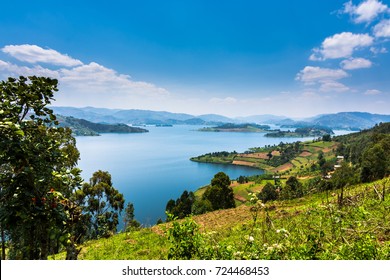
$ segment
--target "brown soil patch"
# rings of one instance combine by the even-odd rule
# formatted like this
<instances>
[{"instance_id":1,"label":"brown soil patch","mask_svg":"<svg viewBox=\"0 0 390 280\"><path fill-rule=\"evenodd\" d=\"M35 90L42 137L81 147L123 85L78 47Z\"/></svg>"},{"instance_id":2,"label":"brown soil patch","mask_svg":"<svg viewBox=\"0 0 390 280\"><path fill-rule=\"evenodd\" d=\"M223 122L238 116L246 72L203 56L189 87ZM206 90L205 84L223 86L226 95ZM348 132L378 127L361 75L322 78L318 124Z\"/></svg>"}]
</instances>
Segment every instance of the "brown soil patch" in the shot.
<instances>
[{"instance_id":1,"label":"brown soil patch","mask_svg":"<svg viewBox=\"0 0 390 280\"><path fill-rule=\"evenodd\" d=\"M246 158L252 158L268 160L269 159L268 154L268 153L263 152L265 153L257 153L243 154L239 154L238 156ZM270 153L274 156L280 156L280 152L275 150Z\"/></svg>"},{"instance_id":2,"label":"brown soil patch","mask_svg":"<svg viewBox=\"0 0 390 280\"><path fill-rule=\"evenodd\" d=\"M235 208L220 210L215 211L200 215L193 216L193 220L200 226L202 230L206 231L215 230L234 227L235 225L251 220L252 216L249 207L243 204ZM151 229L154 232L163 236L165 229L170 227L171 223L165 223L165 224L153 226Z\"/></svg>"},{"instance_id":3,"label":"brown soil patch","mask_svg":"<svg viewBox=\"0 0 390 280\"><path fill-rule=\"evenodd\" d=\"M234 160L232 163L232 164L237 165L249 166L253 167L257 164L250 162L242 161Z\"/></svg>"},{"instance_id":4,"label":"brown soil patch","mask_svg":"<svg viewBox=\"0 0 390 280\"><path fill-rule=\"evenodd\" d=\"M268 159L267 153L252 153L250 154L239 154L240 157L249 158L264 159Z\"/></svg>"},{"instance_id":5,"label":"brown soil patch","mask_svg":"<svg viewBox=\"0 0 390 280\"><path fill-rule=\"evenodd\" d=\"M290 169L293 168L293 164L289 163L286 163L274 169L274 171L285 171Z\"/></svg>"},{"instance_id":6,"label":"brown soil patch","mask_svg":"<svg viewBox=\"0 0 390 280\"><path fill-rule=\"evenodd\" d=\"M246 201L246 199L240 195L239 194L235 194L234 196L234 200L235 199L243 203L247 202Z\"/></svg>"},{"instance_id":7,"label":"brown soil patch","mask_svg":"<svg viewBox=\"0 0 390 280\"><path fill-rule=\"evenodd\" d=\"M313 154L308 151L303 151L299 156L303 157L307 157L312 155Z\"/></svg>"}]
</instances>

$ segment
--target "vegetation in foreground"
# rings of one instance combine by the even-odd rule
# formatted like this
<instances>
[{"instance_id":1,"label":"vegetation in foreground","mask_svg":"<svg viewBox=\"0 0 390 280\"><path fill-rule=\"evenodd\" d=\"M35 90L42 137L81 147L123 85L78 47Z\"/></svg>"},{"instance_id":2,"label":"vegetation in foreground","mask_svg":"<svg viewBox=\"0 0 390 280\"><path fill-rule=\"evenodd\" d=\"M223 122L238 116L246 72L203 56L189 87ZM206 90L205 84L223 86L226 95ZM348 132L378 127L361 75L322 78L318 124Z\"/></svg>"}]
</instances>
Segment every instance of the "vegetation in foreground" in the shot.
<instances>
[{"instance_id":1,"label":"vegetation in foreground","mask_svg":"<svg viewBox=\"0 0 390 280\"><path fill-rule=\"evenodd\" d=\"M263 204L254 194L248 203L235 208L215 211L201 215L193 216L148 228L128 228L127 232L120 233L111 237L90 241L82 246L79 259L234 259L323 259L330 260L345 259L349 260L360 259L368 260L375 259L390 260L390 192L390 179L386 179L352 186L344 190L343 200L339 201L340 191L326 191L291 200L270 202ZM51 257L55 259L63 259L64 255L59 254Z\"/></svg>"}]
</instances>

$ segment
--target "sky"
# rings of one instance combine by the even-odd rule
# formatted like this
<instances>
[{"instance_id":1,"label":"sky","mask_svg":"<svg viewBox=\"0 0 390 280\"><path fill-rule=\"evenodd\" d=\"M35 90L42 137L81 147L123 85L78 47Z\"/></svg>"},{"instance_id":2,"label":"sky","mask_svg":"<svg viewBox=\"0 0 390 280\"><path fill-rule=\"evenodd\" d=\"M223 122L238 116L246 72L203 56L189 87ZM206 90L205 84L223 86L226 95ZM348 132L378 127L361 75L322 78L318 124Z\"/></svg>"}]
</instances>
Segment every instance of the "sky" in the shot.
<instances>
[{"instance_id":1,"label":"sky","mask_svg":"<svg viewBox=\"0 0 390 280\"><path fill-rule=\"evenodd\" d=\"M221 1L187 0L143 1L29 1L19 0L16 5L11 1L3 2L0 20L0 79L31 75L52 77L59 80L58 91L55 96L54 106L94 107L155 110L195 114L219 114L231 117L270 114L301 118L320 114L353 111L390 114L390 0L335 0Z\"/></svg>"}]
</instances>

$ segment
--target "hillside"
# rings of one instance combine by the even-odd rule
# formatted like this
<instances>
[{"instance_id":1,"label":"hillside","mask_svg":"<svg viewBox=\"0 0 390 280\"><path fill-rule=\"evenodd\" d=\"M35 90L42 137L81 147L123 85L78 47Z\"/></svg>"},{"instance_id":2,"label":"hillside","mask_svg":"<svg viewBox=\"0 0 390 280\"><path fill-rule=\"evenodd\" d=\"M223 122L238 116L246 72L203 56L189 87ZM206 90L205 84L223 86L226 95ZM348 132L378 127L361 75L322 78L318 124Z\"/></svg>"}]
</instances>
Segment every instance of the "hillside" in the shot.
<instances>
[{"instance_id":1,"label":"hillside","mask_svg":"<svg viewBox=\"0 0 390 280\"><path fill-rule=\"evenodd\" d=\"M300 176L305 176L305 174L313 174L314 171L318 172L323 171L331 171L337 160L337 156L341 156L355 164L360 163L364 152L373 145L373 141L377 141L374 136L380 134L390 135L390 123L384 123L369 129L359 132L330 138L325 141L320 138L316 140L301 143L297 142L289 144L283 143L277 145L265 147L255 147L241 153L224 151L210 153L191 158L190 160L198 162L240 165L247 166L264 170L270 173L278 172L282 173L296 174ZM390 149L387 142L383 142L383 152L379 149L377 153L386 154ZM323 166L318 166L319 157L323 157L327 162L323 163Z\"/></svg>"},{"instance_id":2,"label":"hillside","mask_svg":"<svg viewBox=\"0 0 390 280\"><path fill-rule=\"evenodd\" d=\"M319 141L310 141L310 142L287 144L283 143L269 147L252 148L247 151L242 153L232 152L215 152L191 158L192 161L201 162L227 164L247 166L264 170L271 173L278 172L293 172L303 176L312 172L313 172L313 166L316 162L320 153L323 153L325 158L331 159L336 158L335 150L336 150L338 143L333 141L329 142Z\"/></svg>"},{"instance_id":3,"label":"hillside","mask_svg":"<svg viewBox=\"0 0 390 280\"><path fill-rule=\"evenodd\" d=\"M266 204L242 205L236 208L211 212L181 221L158 225L151 228L133 229L125 233L121 233L109 238L90 241L82 246L79 259L106 260L121 260L132 259L136 260L165 259L180 246L177 242L184 242L189 246L195 246L190 258L195 259L286 259L290 260L317 259L329 260L342 259L352 260L357 259L369 260L374 259L390 260L390 221L389 217L390 201L389 194L384 199L376 192L384 187L387 194L390 190L389 178L375 182L349 187L345 193L345 204L339 208L336 196L328 192L323 192L288 201L278 201ZM183 235L174 241L169 230L173 228L179 234L179 222L183 231L190 230L192 234ZM55 259L64 259L64 253L51 257ZM180 247L184 250L190 247Z\"/></svg>"},{"instance_id":4,"label":"hillside","mask_svg":"<svg viewBox=\"0 0 390 280\"><path fill-rule=\"evenodd\" d=\"M63 127L67 127L71 128L73 133L77 136L97 136L101 133L141 133L148 132L148 130L136 127L131 127L125 124L103 124L90 122L83 119L79 119L72 117L60 116L56 116L59 122L59 126Z\"/></svg>"}]
</instances>

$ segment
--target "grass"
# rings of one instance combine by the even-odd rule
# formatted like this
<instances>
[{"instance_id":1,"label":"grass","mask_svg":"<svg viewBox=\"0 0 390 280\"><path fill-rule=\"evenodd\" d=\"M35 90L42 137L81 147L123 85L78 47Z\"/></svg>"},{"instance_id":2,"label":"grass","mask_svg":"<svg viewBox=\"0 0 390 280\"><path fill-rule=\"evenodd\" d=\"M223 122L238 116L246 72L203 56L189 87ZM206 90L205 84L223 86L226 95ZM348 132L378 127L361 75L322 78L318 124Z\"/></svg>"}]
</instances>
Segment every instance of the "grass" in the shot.
<instances>
[{"instance_id":1,"label":"grass","mask_svg":"<svg viewBox=\"0 0 390 280\"><path fill-rule=\"evenodd\" d=\"M197 236L196 240L201 244L197 254L191 256L195 259L331 259L390 259L390 178L371 183L352 186L345 190L343 204L339 205L337 201L338 190L312 194L298 199L272 202L252 210L260 204L242 205L233 209L220 210L197 216L191 217L200 227L199 232L188 233ZM106 239L102 239L91 241L83 245L79 259L115 260L134 259L140 260L149 259L167 259L168 253L173 244L169 242L166 232L166 228L170 228L173 223L168 223L125 233L121 233ZM237 185L237 191L241 192L248 188L255 188L259 186L249 184ZM63 259L65 254L58 254L54 259ZM384 187L387 194L383 200L381 195ZM259 214L257 220L253 219L255 213Z\"/></svg>"}]
</instances>

